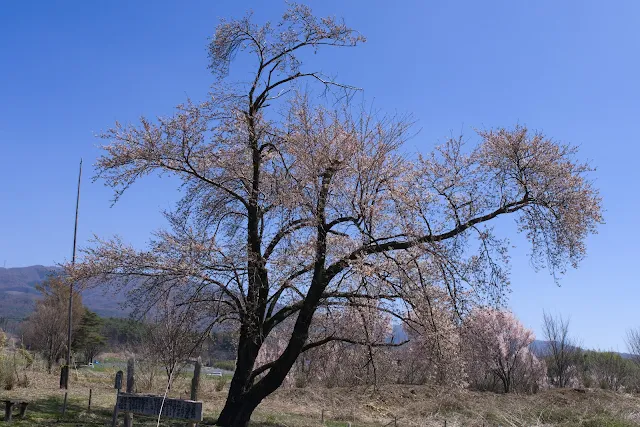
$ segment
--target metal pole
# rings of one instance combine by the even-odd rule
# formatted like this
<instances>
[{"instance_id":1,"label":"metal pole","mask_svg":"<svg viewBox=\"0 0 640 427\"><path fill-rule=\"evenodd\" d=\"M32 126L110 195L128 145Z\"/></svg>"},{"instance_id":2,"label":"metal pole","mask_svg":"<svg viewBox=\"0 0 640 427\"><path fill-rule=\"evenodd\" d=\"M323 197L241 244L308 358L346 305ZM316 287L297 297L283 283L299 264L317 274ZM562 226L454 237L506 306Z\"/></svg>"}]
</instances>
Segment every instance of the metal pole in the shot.
<instances>
[{"instance_id":1,"label":"metal pole","mask_svg":"<svg viewBox=\"0 0 640 427\"><path fill-rule=\"evenodd\" d=\"M68 313L67 349L66 362L67 368L64 372L65 377L64 380L65 389L68 390L69 374L71 361L72 317L73 293L73 282L71 282L69 288L70 292L69 296ZM72 263L72 267L75 266L78 219L82 170L82 158L80 161L77 189L76 209L75 213L74 234L73 240ZM63 416L66 410L66 405L67 401L65 392L65 401L63 407Z\"/></svg>"}]
</instances>

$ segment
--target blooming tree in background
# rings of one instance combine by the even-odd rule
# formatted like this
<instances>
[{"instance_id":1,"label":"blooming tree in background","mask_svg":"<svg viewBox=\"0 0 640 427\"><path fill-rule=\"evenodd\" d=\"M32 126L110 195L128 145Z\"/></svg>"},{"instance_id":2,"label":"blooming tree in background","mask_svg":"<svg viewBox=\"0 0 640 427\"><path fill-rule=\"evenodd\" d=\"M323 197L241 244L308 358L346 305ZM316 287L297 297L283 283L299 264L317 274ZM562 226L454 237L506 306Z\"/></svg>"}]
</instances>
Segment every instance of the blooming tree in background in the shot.
<instances>
[{"instance_id":1,"label":"blooming tree in background","mask_svg":"<svg viewBox=\"0 0 640 427\"><path fill-rule=\"evenodd\" d=\"M526 389L541 385L546 375L544 364L537 359L529 350L529 346L535 339L533 332L522 325L512 313L488 308L477 308L472 311L466 320L464 330L468 375L472 384L480 388L491 388L495 379L499 382L503 391L507 393L517 388Z\"/></svg>"},{"instance_id":2,"label":"blooming tree in background","mask_svg":"<svg viewBox=\"0 0 640 427\"><path fill-rule=\"evenodd\" d=\"M466 381L466 369L461 349L460 321L447 290L439 287L424 286L419 289L423 296L413 298L414 306L403 327L409 338L409 342L398 351L396 356L399 363L399 378L402 383L417 384L434 383L452 387L464 385Z\"/></svg>"},{"instance_id":3,"label":"blooming tree in background","mask_svg":"<svg viewBox=\"0 0 640 427\"><path fill-rule=\"evenodd\" d=\"M170 117L142 118L138 125L117 124L103 135L107 142L97 163L98 177L115 189L116 198L143 176L155 173L174 175L182 180L182 199L168 216L169 229L158 231L146 251L135 250L120 239L98 240L71 272L76 279L117 279L134 287L139 305L148 304L170 288L178 289L182 303L209 313L211 322L226 320L239 322L237 365L225 405L217 422L221 426L247 426L254 409L283 382L301 354L325 344L355 340L342 328L315 328L320 317L339 318L355 307L379 312L403 322L424 305L421 286L443 289L453 309L462 312L482 301L500 299L508 283L508 241L493 232L493 219L510 215L530 241L534 263L559 273L585 256L585 240L602 220L599 194L586 176L591 168L575 159L576 149L521 126L480 131L477 145L464 145L461 139L450 139L430 153L409 157L402 147L410 132L410 123L398 117L378 117L349 104L353 88L304 67L300 53L327 47L351 47L365 39L336 18L316 18L307 6L291 5L278 25L253 23L250 17L220 22L209 45L211 69L216 79L211 95L202 103L186 102ZM267 363L257 363L263 345L282 322L292 322L291 332ZM237 54L249 55L252 73L248 82L228 84L231 62ZM325 90L325 97L314 96L312 81Z\"/></svg>"},{"instance_id":4,"label":"blooming tree in background","mask_svg":"<svg viewBox=\"0 0 640 427\"><path fill-rule=\"evenodd\" d=\"M378 383L387 383L396 381L395 370L393 364L393 349L401 346L403 342L389 342L392 335L391 318L372 306L349 306L334 313L328 311L317 313L310 331L310 341L320 342L323 337L341 336L341 340L333 340L309 349L301 355L287 377L286 383L300 387L312 384L320 384L328 387L365 384L377 386ZM267 338L256 360L256 365L267 367L277 359L286 347L294 324L290 321L283 323Z\"/></svg>"}]
</instances>

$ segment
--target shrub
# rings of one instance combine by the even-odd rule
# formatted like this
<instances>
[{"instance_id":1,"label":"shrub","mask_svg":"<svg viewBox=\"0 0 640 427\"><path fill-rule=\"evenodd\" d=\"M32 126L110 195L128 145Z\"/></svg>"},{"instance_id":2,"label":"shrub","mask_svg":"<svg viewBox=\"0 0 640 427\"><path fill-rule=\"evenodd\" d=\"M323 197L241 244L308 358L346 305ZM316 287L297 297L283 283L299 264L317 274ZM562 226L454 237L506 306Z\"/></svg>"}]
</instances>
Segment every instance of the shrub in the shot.
<instances>
[{"instance_id":1,"label":"shrub","mask_svg":"<svg viewBox=\"0 0 640 427\"><path fill-rule=\"evenodd\" d=\"M25 369L30 369L34 362L34 356L22 346L22 347L18 349L20 356L24 359L25 363Z\"/></svg>"},{"instance_id":2,"label":"shrub","mask_svg":"<svg viewBox=\"0 0 640 427\"><path fill-rule=\"evenodd\" d=\"M17 380L17 385L18 387L27 388L30 386L31 382L29 378L26 373L23 373L21 377L17 374L16 373Z\"/></svg>"},{"instance_id":3,"label":"shrub","mask_svg":"<svg viewBox=\"0 0 640 427\"><path fill-rule=\"evenodd\" d=\"M212 367L220 369L229 371L233 371L235 370L236 362L233 360L219 360L221 361L217 361L212 364Z\"/></svg>"},{"instance_id":4,"label":"shrub","mask_svg":"<svg viewBox=\"0 0 640 427\"><path fill-rule=\"evenodd\" d=\"M0 359L0 386L5 390L13 390L15 383L14 371L15 373L15 365L13 359L3 354Z\"/></svg>"},{"instance_id":5,"label":"shrub","mask_svg":"<svg viewBox=\"0 0 640 427\"><path fill-rule=\"evenodd\" d=\"M227 381L225 377L220 377L215 379L214 387L215 391L219 392L223 390L224 386L225 386Z\"/></svg>"},{"instance_id":6,"label":"shrub","mask_svg":"<svg viewBox=\"0 0 640 427\"><path fill-rule=\"evenodd\" d=\"M135 380L136 389L140 391L150 391L154 390L156 383L156 373L158 369L158 365L150 361L146 361L142 360L137 362L136 382Z\"/></svg>"}]
</instances>

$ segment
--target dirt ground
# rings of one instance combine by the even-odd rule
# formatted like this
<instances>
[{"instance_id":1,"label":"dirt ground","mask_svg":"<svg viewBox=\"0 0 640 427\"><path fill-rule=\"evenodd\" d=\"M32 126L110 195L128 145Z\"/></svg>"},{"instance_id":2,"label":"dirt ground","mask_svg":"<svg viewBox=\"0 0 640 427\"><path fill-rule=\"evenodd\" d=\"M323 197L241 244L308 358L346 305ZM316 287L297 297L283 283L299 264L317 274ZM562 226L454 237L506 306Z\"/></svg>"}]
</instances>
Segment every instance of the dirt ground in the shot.
<instances>
[{"instance_id":1,"label":"dirt ground","mask_svg":"<svg viewBox=\"0 0 640 427\"><path fill-rule=\"evenodd\" d=\"M572 389L546 390L534 395L508 395L460 390L449 391L433 387L388 385L375 390L371 387L333 388L291 388L281 389L262 403L254 415L255 426L290 426L313 427L324 425L361 427L380 426L445 426L451 427L458 426L557 426L614 427L640 426L640 396L600 390L585 390L577 391ZM64 394L58 387L58 375L35 371L27 373L29 385L0 392L0 400L11 398L30 402L26 419L13 422L17 426L46 425L69 426L109 426L116 393L113 388L115 369L92 370L88 368L73 371L69 393L71 405L68 415L62 419L60 412ZM204 402L205 419L202 425L212 425L224 403L228 386L218 392L220 378L204 377L201 384L200 400ZM190 378L187 375L177 378L168 396L186 398L189 389ZM165 392L162 375L157 376L152 390L143 390L161 395ZM156 426L156 420L137 416L135 426ZM162 420L160 426L185 425L184 421ZM89 389L92 393L92 409L88 410Z\"/></svg>"}]
</instances>

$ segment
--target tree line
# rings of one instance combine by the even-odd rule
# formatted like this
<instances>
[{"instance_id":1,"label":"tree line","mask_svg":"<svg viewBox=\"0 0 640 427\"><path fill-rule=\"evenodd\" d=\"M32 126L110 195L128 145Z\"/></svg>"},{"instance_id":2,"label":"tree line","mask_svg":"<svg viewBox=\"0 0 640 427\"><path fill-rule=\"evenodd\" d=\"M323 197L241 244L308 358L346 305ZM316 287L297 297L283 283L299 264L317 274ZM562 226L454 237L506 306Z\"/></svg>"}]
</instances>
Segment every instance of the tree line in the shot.
<instances>
[{"instance_id":1,"label":"tree line","mask_svg":"<svg viewBox=\"0 0 640 427\"><path fill-rule=\"evenodd\" d=\"M338 327L344 339L311 349L299 356L284 382L289 387L321 386L326 387L395 384L435 384L447 387L464 387L480 391L533 393L549 387L596 387L618 391L640 392L640 333L633 328L627 335L629 358L613 352L582 349L578 340L571 335L569 319L544 313L542 322L543 340L534 345L535 336L511 312L485 307L475 308L460 320L437 298L432 298L429 307L414 310L411 315L412 322L403 324L403 337L395 337L392 317L364 307L351 307L327 324L320 322L312 328L312 333L326 334L326 329ZM206 365L219 365L223 360L227 369L234 370L238 336L237 327L203 330L187 310L180 310L168 299L144 319L122 318L102 318L84 307L80 294L75 299L72 352L77 363L92 363L102 352L122 352L132 354L149 368L163 368L169 387L174 376L196 357L202 358ZM49 370L65 356L66 348L68 285L61 277L51 277L37 287L42 294L35 310L21 326L23 347L27 350L40 353ZM268 366L283 351L292 327L290 322L282 324L266 341L257 358L257 364ZM7 341L3 333L0 342L4 348Z\"/></svg>"},{"instance_id":2,"label":"tree line","mask_svg":"<svg viewBox=\"0 0 640 427\"><path fill-rule=\"evenodd\" d=\"M73 299L72 328L72 339L71 348L74 362L82 364L92 363L100 353L109 352L138 354L150 358L150 355L167 365L168 372L173 372L178 365L189 361L189 357L196 353L210 363L216 361L233 359L235 346L231 332L223 329L205 332L195 329L193 324L188 324L190 317L179 318L177 312L166 305L167 311L155 311L153 316L139 319L131 318L103 318L83 305L81 293L76 292ZM62 276L51 276L35 287L41 294L41 298L37 300L34 311L21 323L13 328L13 335L20 337L21 344L27 350L39 353L44 358L48 372L65 357L67 346L69 282ZM171 354L169 358L163 358L165 354Z\"/></svg>"}]
</instances>

